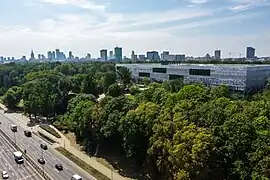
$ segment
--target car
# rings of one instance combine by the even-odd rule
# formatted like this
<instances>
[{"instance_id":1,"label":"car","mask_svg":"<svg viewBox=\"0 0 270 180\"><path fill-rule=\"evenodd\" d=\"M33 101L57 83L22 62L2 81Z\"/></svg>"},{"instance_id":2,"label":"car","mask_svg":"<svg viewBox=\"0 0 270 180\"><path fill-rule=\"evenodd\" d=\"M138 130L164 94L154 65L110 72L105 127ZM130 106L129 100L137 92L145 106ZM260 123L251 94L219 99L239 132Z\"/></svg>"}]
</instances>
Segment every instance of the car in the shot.
<instances>
[{"instance_id":1,"label":"car","mask_svg":"<svg viewBox=\"0 0 270 180\"><path fill-rule=\"evenodd\" d=\"M71 180L82 180L81 176L77 175L79 174L74 174L71 178Z\"/></svg>"},{"instance_id":2,"label":"car","mask_svg":"<svg viewBox=\"0 0 270 180\"><path fill-rule=\"evenodd\" d=\"M6 172L8 171L2 171L2 178L4 179L8 179L9 177L8 173Z\"/></svg>"},{"instance_id":3,"label":"car","mask_svg":"<svg viewBox=\"0 0 270 180\"><path fill-rule=\"evenodd\" d=\"M32 135L31 131L25 130L24 132L25 136L29 137L33 136Z\"/></svg>"},{"instance_id":4,"label":"car","mask_svg":"<svg viewBox=\"0 0 270 180\"><path fill-rule=\"evenodd\" d=\"M46 144L40 144L40 146L43 150L47 150L48 148Z\"/></svg>"},{"instance_id":5,"label":"car","mask_svg":"<svg viewBox=\"0 0 270 180\"><path fill-rule=\"evenodd\" d=\"M43 165L44 163L45 165L45 160L43 158L39 158L38 161L39 163Z\"/></svg>"},{"instance_id":6,"label":"car","mask_svg":"<svg viewBox=\"0 0 270 180\"><path fill-rule=\"evenodd\" d=\"M62 171L63 170L63 166L60 164L56 164L55 167L57 170Z\"/></svg>"}]
</instances>

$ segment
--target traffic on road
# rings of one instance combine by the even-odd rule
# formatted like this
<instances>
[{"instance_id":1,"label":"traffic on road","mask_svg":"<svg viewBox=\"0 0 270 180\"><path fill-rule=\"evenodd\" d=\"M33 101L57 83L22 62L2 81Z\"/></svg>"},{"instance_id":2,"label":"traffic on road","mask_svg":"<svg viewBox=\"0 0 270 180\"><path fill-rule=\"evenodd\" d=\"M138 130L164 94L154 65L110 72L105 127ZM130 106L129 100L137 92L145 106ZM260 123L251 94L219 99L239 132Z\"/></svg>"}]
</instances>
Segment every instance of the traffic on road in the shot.
<instances>
[{"instance_id":1,"label":"traffic on road","mask_svg":"<svg viewBox=\"0 0 270 180\"><path fill-rule=\"evenodd\" d=\"M13 139L15 144L26 151L24 152L31 156L31 157L43 170L46 173L53 179L62 180L71 179L78 180L85 179L90 180L95 178L88 174L66 158L59 153L54 150L52 146L51 146L46 142L34 134L32 134L29 127L26 127L19 123L19 121L14 117L8 114L4 114L0 111L0 123L1 121L0 127L2 131L12 139Z\"/></svg>"},{"instance_id":2,"label":"traffic on road","mask_svg":"<svg viewBox=\"0 0 270 180\"><path fill-rule=\"evenodd\" d=\"M0 133L0 167L1 177L2 179L21 180L38 180L43 179L28 162L23 160L23 158L22 153L17 151ZM18 162L17 160L18 157Z\"/></svg>"}]
</instances>

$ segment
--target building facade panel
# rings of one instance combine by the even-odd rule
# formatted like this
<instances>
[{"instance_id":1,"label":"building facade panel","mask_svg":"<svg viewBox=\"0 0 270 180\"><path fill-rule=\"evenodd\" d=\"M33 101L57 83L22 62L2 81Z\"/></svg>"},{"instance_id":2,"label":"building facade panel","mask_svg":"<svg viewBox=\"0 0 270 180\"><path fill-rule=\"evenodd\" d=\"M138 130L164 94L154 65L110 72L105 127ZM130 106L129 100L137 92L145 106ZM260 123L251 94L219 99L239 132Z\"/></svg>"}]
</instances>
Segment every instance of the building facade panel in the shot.
<instances>
[{"instance_id":1,"label":"building facade panel","mask_svg":"<svg viewBox=\"0 0 270 180\"><path fill-rule=\"evenodd\" d=\"M249 91L252 89L258 90L264 87L267 81L270 76L270 66L266 65L227 65L193 64L174 64L170 65L152 64L117 64L117 66L124 66L130 69L134 78L139 78L138 73L141 72L150 73L151 80L163 81L180 77L184 80L185 83L197 83L201 82L207 85L211 86L215 86L223 84L229 87L234 90L245 91Z\"/></svg>"}]
</instances>

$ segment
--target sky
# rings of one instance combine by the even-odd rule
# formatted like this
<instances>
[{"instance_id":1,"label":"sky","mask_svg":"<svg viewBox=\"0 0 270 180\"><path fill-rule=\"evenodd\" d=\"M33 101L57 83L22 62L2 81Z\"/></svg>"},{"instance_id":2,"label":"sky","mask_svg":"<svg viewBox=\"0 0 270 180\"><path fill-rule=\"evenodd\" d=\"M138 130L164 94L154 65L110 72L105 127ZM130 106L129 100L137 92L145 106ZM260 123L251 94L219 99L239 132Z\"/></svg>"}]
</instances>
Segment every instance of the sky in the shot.
<instances>
[{"instance_id":1,"label":"sky","mask_svg":"<svg viewBox=\"0 0 270 180\"><path fill-rule=\"evenodd\" d=\"M246 47L251 46L255 48L257 56L270 56L270 0L0 0L0 56L9 56L20 57L23 55L29 56L32 48L36 54L42 53L59 48L66 53L72 49L74 55L83 56L87 53L91 53L92 57L99 57L100 49L105 49L112 50L116 46L122 47L124 56L130 57L132 49L138 54L144 54L148 51L155 50L161 52L167 50L172 54L186 54L186 56L205 56L208 52L211 56L216 48L222 50L222 57L229 57L229 52L234 57L244 56L246 52Z\"/></svg>"}]
</instances>

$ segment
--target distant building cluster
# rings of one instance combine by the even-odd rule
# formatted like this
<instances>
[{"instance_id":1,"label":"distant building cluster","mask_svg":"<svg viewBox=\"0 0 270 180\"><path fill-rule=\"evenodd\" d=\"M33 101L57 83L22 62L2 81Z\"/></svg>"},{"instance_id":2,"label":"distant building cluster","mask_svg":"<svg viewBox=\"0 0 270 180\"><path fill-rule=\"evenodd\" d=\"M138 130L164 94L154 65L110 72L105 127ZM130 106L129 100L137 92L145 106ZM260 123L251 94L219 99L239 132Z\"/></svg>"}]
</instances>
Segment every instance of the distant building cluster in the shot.
<instances>
[{"instance_id":1,"label":"distant building cluster","mask_svg":"<svg viewBox=\"0 0 270 180\"><path fill-rule=\"evenodd\" d=\"M43 54L38 54L36 57L33 50L31 50L29 59L25 56L23 56L19 59L15 59L14 57L6 57L0 56L0 62L2 63L6 62L21 61L23 62L28 61L34 62L51 61L99 61L130 62L134 63L139 62L151 62L166 61L170 62L177 61L175 62L184 61L202 61L200 62L215 60L244 60L251 61L258 60L262 61L265 60L269 60L269 57L261 58L257 58L255 55L255 48L251 47L246 47L246 57L242 57L240 52L239 57L235 57L235 53L229 53L229 58L226 59L222 58L222 52L218 49L214 51L213 56L207 53L205 56L201 57L186 56L185 54L172 54L168 51L163 51L161 54L157 51L149 51L144 54L136 54L134 50L131 53L130 58L123 55L123 51L122 47L117 46L112 50L108 51L107 49L100 49L100 56L96 58L92 58L91 54L87 53L85 57L74 56L73 52L69 51L67 57L64 52L60 51L60 49L56 49L53 51L48 51L46 56Z\"/></svg>"}]
</instances>

